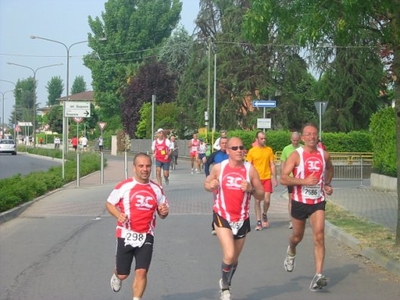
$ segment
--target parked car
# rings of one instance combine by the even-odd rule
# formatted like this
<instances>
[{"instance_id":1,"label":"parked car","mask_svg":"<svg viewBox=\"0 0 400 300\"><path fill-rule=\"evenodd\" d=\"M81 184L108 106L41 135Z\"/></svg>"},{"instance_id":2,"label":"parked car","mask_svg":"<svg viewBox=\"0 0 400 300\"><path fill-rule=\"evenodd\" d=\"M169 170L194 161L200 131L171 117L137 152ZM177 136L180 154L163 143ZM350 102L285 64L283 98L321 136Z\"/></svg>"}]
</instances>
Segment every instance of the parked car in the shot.
<instances>
[{"instance_id":1,"label":"parked car","mask_svg":"<svg viewBox=\"0 0 400 300\"><path fill-rule=\"evenodd\" d=\"M9 139L1 139L0 142L0 153L10 153L13 155L17 155L17 147L14 141L15 140Z\"/></svg>"}]
</instances>

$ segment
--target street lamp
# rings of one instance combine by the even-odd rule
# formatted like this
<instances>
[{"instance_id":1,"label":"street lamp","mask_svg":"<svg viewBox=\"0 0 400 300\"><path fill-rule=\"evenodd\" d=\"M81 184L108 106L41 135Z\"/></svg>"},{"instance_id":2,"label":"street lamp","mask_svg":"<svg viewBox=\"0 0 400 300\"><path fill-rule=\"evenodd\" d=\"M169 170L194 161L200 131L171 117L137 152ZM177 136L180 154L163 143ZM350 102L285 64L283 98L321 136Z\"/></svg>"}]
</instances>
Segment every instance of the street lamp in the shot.
<instances>
[{"instance_id":1,"label":"street lamp","mask_svg":"<svg viewBox=\"0 0 400 300\"><path fill-rule=\"evenodd\" d=\"M5 114L5 94L9 92L13 92L13 90L7 90L9 91L1 92L0 90L0 92L2 96L2 121L3 135L4 137L5 125L5 120L4 122Z\"/></svg>"},{"instance_id":2,"label":"street lamp","mask_svg":"<svg viewBox=\"0 0 400 300\"><path fill-rule=\"evenodd\" d=\"M66 60L67 68L66 89L66 101L70 100L69 99L69 73L70 49L74 46L78 44L86 43L88 42L87 40L83 41L75 42L68 46L64 43L60 41L42 37L32 35L32 36L29 37L32 39L39 39L59 44L63 46L66 50ZM63 118L62 116L63 124L63 137L62 158L62 177L64 180L64 172L65 174L64 168L65 152L67 152L67 141L68 137L67 132L68 134L67 125L67 119L65 116L65 103L63 103ZM106 38L101 38L98 40L102 41L107 39Z\"/></svg>"},{"instance_id":3,"label":"street lamp","mask_svg":"<svg viewBox=\"0 0 400 300\"><path fill-rule=\"evenodd\" d=\"M36 139L35 135L36 131L36 87L36 72L41 69L57 66L59 66L64 65L61 63L42 66L36 69L34 69L28 66L14 63L8 62L9 65L13 65L29 69L33 72L34 86L34 90L33 109L33 119L32 130L33 146L36 147Z\"/></svg>"},{"instance_id":4,"label":"street lamp","mask_svg":"<svg viewBox=\"0 0 400 300\"><path fill-rule=\"evenodd\" d=\"M0 79L1 82L6 82L14 85L15 88L16 86L16 84L15 83L11 81L5 80ZM4 112L5 111L4 104L4 95L3 98L3 114L2 119L4 124L4 117L5 119Z\"/></svg>"}]
</instances>

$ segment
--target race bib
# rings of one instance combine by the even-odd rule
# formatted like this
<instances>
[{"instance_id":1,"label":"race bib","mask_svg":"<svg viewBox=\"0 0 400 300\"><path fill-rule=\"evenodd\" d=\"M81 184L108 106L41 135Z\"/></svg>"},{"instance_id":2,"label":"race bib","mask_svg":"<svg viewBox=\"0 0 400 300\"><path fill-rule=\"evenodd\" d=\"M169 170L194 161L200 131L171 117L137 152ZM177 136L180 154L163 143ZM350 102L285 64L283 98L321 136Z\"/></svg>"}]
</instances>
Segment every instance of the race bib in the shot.
<instances>
[{"instance_id":1,"label":"race bib","mask_svg":"<svg viewBox=\"0 0 400 300\"><path fill-rule=\"evenodd\" d=\"M141 247L144 243L146 239L146 233L138 233L131 230L125 229L124 232L124 236L125 246L130 245L133 247Z\"/></svg>"},{"instance_id":2,"label":"race bib","mask_svg":"<svg viewBox=\"0 0 400 300\"><path fill-rule=\"evenodd\" d=\"M166 151L165 150L161 150L161 154L164 155L166 154Z\"/></svg>"},{"instance_id":3,"label":"race bib","mask_svg":"<svg viewBox=\"0 0 400 300\"><path fill-rule=\"evenodd\" d=\"M321 197L321 190L319 185L315 186L304 186L303 189L303 196L306 198L313 199L317 199Z\"/></svg>"},{"instance_id":4,"label":"race bib","mask_svg":"<svg viewBox=\"0 0 400 300\"><path fill-rule=\"evenodd\" d=\"M234 235L237 235L238 232L243 225L244 223L243 219L242 221L234 222L229 222L229 224L231 228Z\"/></svg>"}]
</instances>

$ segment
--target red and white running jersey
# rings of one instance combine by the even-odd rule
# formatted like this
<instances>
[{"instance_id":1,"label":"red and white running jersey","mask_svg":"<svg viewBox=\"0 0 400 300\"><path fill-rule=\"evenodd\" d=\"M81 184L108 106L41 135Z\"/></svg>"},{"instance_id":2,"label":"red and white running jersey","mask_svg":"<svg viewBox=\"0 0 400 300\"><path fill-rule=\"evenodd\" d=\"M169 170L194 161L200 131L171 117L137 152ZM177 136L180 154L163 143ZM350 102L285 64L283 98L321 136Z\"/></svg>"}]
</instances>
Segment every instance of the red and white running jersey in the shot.
<instances>
[{"instance_id":1,"label":"red and white running jersey","mask_svg":"<svg viewBox=\"0 0 400 300\"><path fill-rule=\"evenodd\" d=\"M229 222L236 222L245 220L249 218L250 194L242 191L241 186L242 181L250 181L249 171L251 164L245 161L243 166L234 168L229 166L229 160L225 160L221 162L221 168L218 180L220 184L214 203L213 211L225 219Z\"/></svg>"},{"instance_id":2,"label":"red and white running jersey","mask_svg":"<svg viewBox=\"0 0 400 300\"><path fill-rule=\"evenodd\" d=\"M192 139L191 142L190 152L197 152L199 151L200 141L197 139Z\"/></svg>"},{"instance_id":3,"label":"red and white running jersey","mask_svg":"<svg viewBox=\"0 0 400 300\"><path fill-rule=\"evenodd\" d=\"M154 235L154 230L156 223L156 215L157 207L163 203L169 204L165 196L163 190L159 185L152 181L146 184L139 183L133 178L129 178L119 183L110 194L107 201L117 207L120 211L128 216L128 221L123 223L117 222L116 235L118 237L122 237L122 230L127 229L132 230L138 233L144 233Z\"/></svg>"},{"instance_id":4,"label":"red and white running jersey","mask_svg":"<svg viewBox=\"0 0 400 300\"><path fill-rule=\"evenodd\" d=\"M317 152L311 153L304 151L303 147L300 147L295 150L299 153L300 158L300 162L298 166L296 166L293 172L293 177L303 179L313 174L319 179L318 184L311 186L305 186L303 185L293 186L293 194L292 198L293 200L307 204L316 204L325 201L325 194L323 189L324 177L325 169L326 165L324 157L324 153L321 148L317 148Z\"/></svg>"},{"instance_id":5,"label":"red and white running jersey","mask_svg":"<svg viewBox=\"0 0 400 300\"><path fill-rule=\"evenodd\" d=\"M152 148L153 152L154 150L156 160L160 161L161 162L169 162L170 160L169 156L167 156L169 153L171 143L170 143L169 139L165 139L159 140L161 139L156 139L153 141Z\"/></svg>"}]
</instances>

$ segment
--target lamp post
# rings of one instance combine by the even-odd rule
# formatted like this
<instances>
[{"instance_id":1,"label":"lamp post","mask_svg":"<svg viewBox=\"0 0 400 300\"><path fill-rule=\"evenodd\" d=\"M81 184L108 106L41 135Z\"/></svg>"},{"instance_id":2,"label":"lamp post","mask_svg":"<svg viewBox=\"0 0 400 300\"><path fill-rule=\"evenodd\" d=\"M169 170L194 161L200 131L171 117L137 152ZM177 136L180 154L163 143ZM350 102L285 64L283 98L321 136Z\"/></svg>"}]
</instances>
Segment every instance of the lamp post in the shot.
<instances>
[{"instance_id":1,"label":"lamp post","mask_svg":"<svg viewBox=\"0 0 400 300\"><path fill-rule=\"evenodd\" d=\"M59 44L65 47L66 53L67 74L66 81L66 101L68 101L69 97L69 69L70 53L70 49L74 46L78 44L87 43L87 40L76 42L68 46L64 43L63 42L47 38L36 36L30 36L31 39L39 39ZM68 145L67 141L68 137L67 124L67 119L65 116L65 103L63 103L63 114L62 118L63 136L62 159L62 178L64 179L65 175L64 164L65 156L66 151L67 153L67 145Z\"/></svg>"},{"instance_id":2,"label":"lamp post","mask_svg":"<svg viewBox=\"0 0 400 300\"><path fill-rule=\"evenodd\" d=\"M9 65L13 65L29 69L33 72L34 86L34 90L33 109L33 115L32 130L33 146L36 147L36 139L35 135L36 131L36 90L37 86L36 81L36 74L38 70L51 67L64 65L61 63L42 66L38 68L34 69L28 66L14 63L10 62L8 62Z\"/></svg>"},{"instance_id":3,"label":"lamp post","mask_svg":"<svg viewBox=\"0 0 400 300\"><path fill-rule=\"evenodd\" d=\"M0 92L2 96L2 126L3 134L4 136L5 128L5 120L4 122L5 114L5 94L9 92L13 92L13 90L7 90L9 91L1 92Z\"/></svg>"},{"instance_id":4,"label":"lamp post","mask_svg":"<svg viewBox=\"0 0 400 300\"><path fill-rule=\"evenodd\" d=\"M4 95L3 97L3 114L2 119L4 124L5 115L4 114L5 110L4 103ZM11 81L5 80L0 79L1 82L6 82L14 85L15 88L16 86L16 84L15 83ZM15 136L14 139L15 141Z\"/></svg>"},{"instance_id":5,"label":"lamp post","mask_svg":"<svg viewBox=\"0 0 400 300\"><path fill-rule=\"evenodd\" d=\"M216 100L217 102L216 95L216 79L217 75L216 73L217 67L216 69L217 63L217 56L216 51L216 47L214 44L213 48L214 56L214 96L213 111L213 126L212 141L212 145L214 142L214 138L216 130Z\"/></svg>"}]
</instances>

